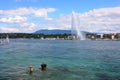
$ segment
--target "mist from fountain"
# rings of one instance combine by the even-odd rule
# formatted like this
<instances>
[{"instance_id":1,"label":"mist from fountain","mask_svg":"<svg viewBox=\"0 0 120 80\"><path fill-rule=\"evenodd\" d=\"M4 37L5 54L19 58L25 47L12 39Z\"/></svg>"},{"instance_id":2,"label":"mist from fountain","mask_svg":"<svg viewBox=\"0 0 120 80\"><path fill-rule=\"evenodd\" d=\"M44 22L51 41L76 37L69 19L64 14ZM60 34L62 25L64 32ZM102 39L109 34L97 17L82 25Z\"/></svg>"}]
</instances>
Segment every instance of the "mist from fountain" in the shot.
<instances>
[{"instance_id":1,"label":"mist from fountain","mask_svg":"<svg viewBox=\"0 0 120 80\"><path fill-rule=\"evenodd\" d=\"M72 19L71 24L72 22L71 26L72 24L71 28L72 34L71 32L72 36L74 35L78 36L80 40L85 40L86 39L85 32L84 34L81 30L82 26L80 24L80 20L78 15L73 11L72 14Z\"/></svg>"}]
</instances>

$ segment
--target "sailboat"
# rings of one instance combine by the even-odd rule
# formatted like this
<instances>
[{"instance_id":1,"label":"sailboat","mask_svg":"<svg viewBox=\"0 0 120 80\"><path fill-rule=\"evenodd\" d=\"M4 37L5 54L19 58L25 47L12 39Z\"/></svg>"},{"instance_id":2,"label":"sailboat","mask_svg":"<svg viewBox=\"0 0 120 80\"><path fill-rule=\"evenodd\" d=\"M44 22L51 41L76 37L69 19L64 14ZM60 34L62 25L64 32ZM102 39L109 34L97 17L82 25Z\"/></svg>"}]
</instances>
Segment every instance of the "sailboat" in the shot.
<instances>
[{"instance_id":1,"label":"sailboat","mask_svg":"<svg viewBox=\"0 0 120 80\"><path fill-rule=\"evenodd\" d=\"M0 44L2 44L2 39L0 39Z\"/></svg>"},{"instance_id":2,"label":"sailboat","mask_svg":"<svg viewBox=\"0 0 120 80\"><path fill-rule=\"evenodd\" d=\"M1 37L0 42L1 46L3 44L8 44L9 43L9 39L8 34L5 39L2 39Z\"/></svg>"},{"instance_id":3,"label":"sailboat","mask_svg":"<svg viewBox=\"0 0 120 80\"><path fill-rule=\"evenodd\" d=\"M3 43L3 39L0 39L0 45L4 44Z\"/></svg>"},{"instance_id":4,"label":"sailboat","mask_svg":"<svg viewBox=\"0 0 120 80\"><path fill-rule=\"evenodd\" d=\"M6 43L9 43L9 39L8 34L6 38Z\"/></svg>"}]
</instances>

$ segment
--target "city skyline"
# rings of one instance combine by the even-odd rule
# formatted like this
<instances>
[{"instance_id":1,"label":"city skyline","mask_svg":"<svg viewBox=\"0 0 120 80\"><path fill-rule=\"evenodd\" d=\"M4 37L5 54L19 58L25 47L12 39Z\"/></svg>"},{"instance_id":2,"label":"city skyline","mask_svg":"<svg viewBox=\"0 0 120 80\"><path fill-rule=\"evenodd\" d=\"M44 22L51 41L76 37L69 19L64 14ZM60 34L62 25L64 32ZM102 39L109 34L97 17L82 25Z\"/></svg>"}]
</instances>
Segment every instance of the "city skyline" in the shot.
<instances>
[{"instance_id":1,"label":"city skyline","mask_svg":"<svg viewBox=\"0 0 120 80\"><path fill-rule=\"evenodd\" d=\"M113 0L104 0L98 1L90 0L92 1L78 0L74 1L62 0L58 1L54 0L10 0L4 1L6 0L0 0L0 33L7 32L25 32L29 33L30 32L34 32L41 29L63 29L68 30L66 29L71 29L71 17L72 11L75 11L77 16L78 16L80 22L79 25L80 25L79 29L80 29L83 31L95 32L118 33L120 32L120 18L119 20L120 14L120 1L118 0L117 1Z\"/></svg>"}]
</instances>

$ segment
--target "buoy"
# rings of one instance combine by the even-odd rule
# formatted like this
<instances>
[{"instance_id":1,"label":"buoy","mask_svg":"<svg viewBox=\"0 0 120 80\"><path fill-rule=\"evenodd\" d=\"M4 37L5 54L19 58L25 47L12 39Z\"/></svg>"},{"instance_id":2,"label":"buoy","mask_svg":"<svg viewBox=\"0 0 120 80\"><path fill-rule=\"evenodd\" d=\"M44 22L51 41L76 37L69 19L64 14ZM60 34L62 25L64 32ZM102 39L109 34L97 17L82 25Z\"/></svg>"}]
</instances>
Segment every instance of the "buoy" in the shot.
<instances>
[{"instance_id":1,"label":"buoy","mask_svg":"<svg viewBox=\"0 0 120 80\"><path fill-rule=\"evenodd\" d=\"M32 75L33 71L33 67L31 65L29 68L29 74Z\"/></svg>"},{"instance_id":2,"label":"buoy","mask_svg":"<svg viewBox=\"0 0 120 80\"><path fill-rule=\"evenodd\" d=\"M47 64L41 64L41 69L42 71L46 71Z\"/></svg>"}]
</instances>

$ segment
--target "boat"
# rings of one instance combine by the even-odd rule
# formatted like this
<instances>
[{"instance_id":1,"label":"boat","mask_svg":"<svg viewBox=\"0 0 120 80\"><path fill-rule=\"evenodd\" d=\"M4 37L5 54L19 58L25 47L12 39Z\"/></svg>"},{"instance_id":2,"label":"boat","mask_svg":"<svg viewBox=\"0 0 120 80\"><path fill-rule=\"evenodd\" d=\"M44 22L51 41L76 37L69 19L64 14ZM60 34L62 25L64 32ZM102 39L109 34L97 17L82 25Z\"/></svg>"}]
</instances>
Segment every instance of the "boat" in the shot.
<instances>
[{"instance_id":1,"label":"boat","mask_svg":"<svg viewBox=\"0 0 120 80\"><path fill-rule=\"evenodd\" d=\"M4 44L8 44L9 43L9 39L8 34L5 39L3 38L0 39L0 43L1 45Z\"/></svg>"}]
</instances>

